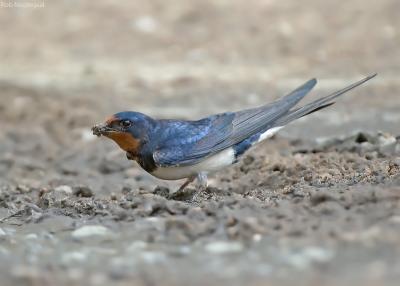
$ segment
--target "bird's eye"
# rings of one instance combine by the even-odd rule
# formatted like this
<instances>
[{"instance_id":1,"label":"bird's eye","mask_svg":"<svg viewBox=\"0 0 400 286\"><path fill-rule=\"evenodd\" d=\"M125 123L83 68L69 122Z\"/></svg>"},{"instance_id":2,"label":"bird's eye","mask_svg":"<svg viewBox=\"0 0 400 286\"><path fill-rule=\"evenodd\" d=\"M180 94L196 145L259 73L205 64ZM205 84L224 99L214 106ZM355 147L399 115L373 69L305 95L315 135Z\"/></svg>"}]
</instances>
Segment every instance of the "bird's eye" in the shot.
<instances>
[{"instance_id":1,"label":"bird's eye","mask_svg":"<svg viewBox=\"0 0 400 286\"><path fill-rule=\"evenodd\" d=\"M120 122L120 125L125 128L127 128L131 126L131 121L127 120L124 120Z\"/></svg>"}]
</instances>

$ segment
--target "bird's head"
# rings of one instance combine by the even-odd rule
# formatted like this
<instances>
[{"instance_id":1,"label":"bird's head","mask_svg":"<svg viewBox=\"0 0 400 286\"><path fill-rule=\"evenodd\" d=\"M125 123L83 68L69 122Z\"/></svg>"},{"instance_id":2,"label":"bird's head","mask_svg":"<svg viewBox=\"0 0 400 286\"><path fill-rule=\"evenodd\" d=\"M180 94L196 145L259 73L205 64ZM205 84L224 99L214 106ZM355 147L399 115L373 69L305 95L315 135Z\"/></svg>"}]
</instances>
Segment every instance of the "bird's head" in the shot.
<instances>
[{"instance_id":1,"label":"bird's head","mask_svg":"<svg viewBox=\"0 0 400 286\"><path fill-rule=\"evenodd\" d=\"M94 135L101 136L105 136L111 139L117 143L121 149L132 154L136 154L141 145L147 140L149 131L150 131L155 120L141 113L129 111L117 113L106 119L107 120L103 123L95 125L92 129Z\"/></svg>"}]
</instances>

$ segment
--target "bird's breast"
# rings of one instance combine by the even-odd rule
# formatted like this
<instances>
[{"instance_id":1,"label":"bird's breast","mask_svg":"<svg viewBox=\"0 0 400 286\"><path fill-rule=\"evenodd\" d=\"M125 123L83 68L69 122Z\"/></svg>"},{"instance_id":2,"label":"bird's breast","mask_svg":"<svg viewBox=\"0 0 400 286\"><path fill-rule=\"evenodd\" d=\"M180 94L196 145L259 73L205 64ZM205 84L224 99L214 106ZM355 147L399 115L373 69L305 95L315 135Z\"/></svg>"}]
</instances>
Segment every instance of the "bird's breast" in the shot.
<instances>
[{"instance_id":1,"label":"bird's breast","mask_svg":"<svg viewBox=\"0 0 400 286\"><path fill-rule=\"evenodd\" d=\"M108 137L117 143L119 147L125 151L129 152L133 154L137 153L140 144L140 140L137 139L133 137L130 133L126 132L112 132L106 135Z\"/></svg>"}]
</instances>

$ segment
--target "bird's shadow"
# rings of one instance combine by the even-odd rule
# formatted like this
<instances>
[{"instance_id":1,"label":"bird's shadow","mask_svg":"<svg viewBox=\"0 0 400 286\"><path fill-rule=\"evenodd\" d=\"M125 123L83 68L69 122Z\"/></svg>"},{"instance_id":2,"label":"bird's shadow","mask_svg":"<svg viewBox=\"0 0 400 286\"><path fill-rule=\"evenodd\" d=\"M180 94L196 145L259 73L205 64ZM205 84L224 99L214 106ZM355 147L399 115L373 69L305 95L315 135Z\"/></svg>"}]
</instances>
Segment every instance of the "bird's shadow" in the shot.
<instances>
[{"instance_id":1,"label":"bird's shadow","mask_svg":"<svg viewBox=\"0 0 400 286\"><path fill-rule=\"evenodd\" d=\"M194 198L198 196L198 191L195 189L191 188L187 188L183 190L180 190L170 193L166 198L170 200L183 201L188 201L190 202L194 200Z\"/></svg>"},{"instance_id":2,"label":"bird's shadow","mask_svg":"<svg viewBox=\"0 0 400 286\"><path fill-rule=\"evenodd\" d=\"M218 195L225 194L225 192L221 189L213 187L208 187L204 190L199 190L195 188L185 188L184 190L180 190L172 192L168 188L159 186L154 190L154 194L161 196L169 200L172 200L186 202L197 202L209 199Z\"/></svg>"}]
</instances>

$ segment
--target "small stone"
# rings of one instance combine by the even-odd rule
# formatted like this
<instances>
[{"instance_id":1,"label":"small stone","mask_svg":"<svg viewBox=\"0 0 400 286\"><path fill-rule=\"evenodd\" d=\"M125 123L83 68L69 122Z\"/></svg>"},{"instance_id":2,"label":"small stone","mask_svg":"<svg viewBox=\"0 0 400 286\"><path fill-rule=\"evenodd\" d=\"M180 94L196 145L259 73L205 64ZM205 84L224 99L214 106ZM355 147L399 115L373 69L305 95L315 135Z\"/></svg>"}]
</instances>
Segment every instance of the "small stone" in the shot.
<instances>
[{"instance_id":1,"label":"small stone","mask_svg":"<svg viewBox=\"0 0 400 286\"><path fill-rule=\"evenodd\" d=\"M29 193L31 190L31 188L25 185L19 184L21 185L17 185L16 190L17 191L22 194L23 193Z\"/></svg>"},{"instance_id":2,"label":"small stone","mask_svg":"<svg viewBox=\"0 0 400 286\"><path fill-rule=\"evenodd\" d=\"M78 187L74 187L74 195L80 197L86 197L84 198L92 197L93 195L93 191L87 186L76 186Z\"/></svg>"},{"instance_id":3,"label":"small stone","mask_svg":"<svg viewBox=\"0 0 400 286\"><path fill-rule=\"evenodd\" d=\"M278 163L274 164L271 168L272 171L280 172L280 173L284 172L286 168L284 164Z\"/></svg>"},{"instance_id":4,"label":"small stone","mask_svg":"<svg viewBox=\"0 0 400 286\"><path fill-rule=\"evenodd\" d=\"M142 253L141 252L141 257L146 263L153 264L162 262L166 261L167 258L165 253L158 251L146 251Z\"/></svg>"},{"instance_id":5,"label":"small stone","mask_svg":"<svg viewBox=\"0 0 400 286\"><path fill-rule=\"evenodd\" d=\"M182 214L186 212L188 208L187 204L177 201L168 201L166 204L166 209L167 209L169 213L174 214Z\"/></svg>"},{"instance_id":6,"label":"small stone","mask_svg":"<svg viewBox=\"0 0 400 286\"><path fill-rule=\"evenodd\" d=\"M111 235L111 231L107 228L103 226L99 225L85 225L87 226L83 226L73 231L72 234L73 237L78 239L80 238L84 238L94 236L107 236Z\"/></svg>"},{"instance_id":7,"label":"small stone","mask_svg":"<svg viewBox=\"0 0 400 286\"><path fill-rule=\"evenodd\" d=\"M400 216L392 216L389 220L394 223L400 224ZM1 235L1 228L0 230L0 237Z\"/></svg>"},{"instance_id":8,"label":"small stone","mask_svg":"<svg viewBox=\"0 0 400 286\"><path fill-rule=\"evenodd\" d=\"M331 250L318 247L308 247L298 252L294 253L288 256L288 262L293 266L300 269L304 269L309 268L312 263L325 263L329 261L334 257L334 253Z\"/></svg>"},{"instance_id":9,"label":"small stone","mask_svg":"<svg viewBox=\"0 0 400 286\"><path fill-rule=\"evenodd\" d=\"M210 253L215 254L216 254L237 253L242 251L243 249L243 245L239 242L231 242L218 241L209 243L205 246L205 250Z\"/></svg>"},{"instance_id":10,"label":"small stone","mask_svg":"<svg viewBox=\"0 0 400 286\"><path fill-rule=\"evenodd\" d=\"M317 191L311 193L310 202L312 206L316 206L320 204L325 203L329 201L337 201L337 197L336 199L333 194L328 191Z\"/></svg>"},{"instance_id":11,"label":"small stone","mask_svg":"<svg viewBox=\"0 0 400 286\"><path fill-rule=\"evenodd\" d=\"M380 134L379 138L378 136L379 150L380 152L387 155L391 155L395 154L397 141L395 137L388 134Z\"/></svg>"},{"instance_id":12,"label":"small stone","mask_svg":"<svg viewBox=\"0 0 400 286\"><path fill-rule=\"evenodd\" d=\"M164 197L168 197L170 192L169 193L169 188L161 186L156 186L156 187L153 192L156 195Z\"/></svg>"},{"instance_id":13,"label":"small stone","mask_svg":"<svg viewBox=\"0 0 400 286\"><path fill-rule=\"evenodd\" d=\"M128 186L123 186L121 190L121 193L125 195L126 195L132 192L132 188Z\"/></svg>"},{"instance_id":14,"label":"small stone","mask_svg":"<svg viewBox=\"0 0 400 286\"><path fill-rule=\"evenodd\" d=\"M378 142L380 146L384 146L391 145L396 143L396 138L393 136L389 134L384 133L380 133L378 137Z\"/></svg>"},{"instance_id":15,"label":"small stone","mask_svg":"<svg viewBox=\"0 0 400 286\"><path fill-rule=\"evenodd\" d=\"M87 253L86 253L82 251L72 251L74 252L69 252L62 255L61 260L63 263L68 264L76 262L80 262L85 261L87 257Z\"/></svg>"},{"instance_id":16,"label":"small stone","mask_svg":"<svg viewBox=\"0 0 400 286\"><path fill-rule=\"evenodd\" d=\"M173 249L169 250L169 254L170 254L176 257L180 257L184 256L189 255L192 251L191 247L187 246L180 246L176 248L171 248Z\"/></svg>"},{"instance_id":17,"label":"small stone","mask_svg":"<svg viewBox=\"0 0 400 286\"><path fill-rule=\"evenodd\" d=\"M127 248L127 251L130 252L137 252L146 249L148 247L148 243L138 240L140 241L135 241L130 244Z\"/></svg>"},{"instance_id":18,"label":"small stone","mask_svg":"<svg viewBox=\"0 0 400 286\"><path fill-rule=\"evenodd\" d=\"M188 209L187 213L187 217L191 219L202 221L206 219L207 217L206 213L201 209L203 208L197 207L192 207Z\"/></svg>"},{"instance_id":19,"label":"small stone","mask_svg":"<svg viewBox=\"0 0 400 286\"><path fill-rule=\"evenodd\" d=\"M304 254L305 255L311 259L312 261L319 262L327 262L333 258L333 253L331 250L318 247L309 247L305 249Z\"/></svg>"},{"instance_id":20,"label":"small stone","mask_svg":"<svg viewBox=\"0 0 400 286\"><path fill-rule=\"evenodd\" d=\"M64 193L67 194L71 194L73 193L73 189L70 186L66 185L62 185L57 187L53 190L56 192Z\"/></svg>"},{"instance_id":21,"label":"small stone","mask_svg":"<svg viewBox=\"0 0 400 286\"><path fill-rule=\"evenodd\" d=\"M252 156L248 155L243 159L243 164L245 165L249 165L253 163L255 160L256 159Z\"/></svg>"},{"instance_id":22,"label":"small stone","mask_svg":"<svg viewBox=\"0 0 400 286\"><path fill-rule=\"evenodd\" d=\"M369 142L371 140L370 138L371 136L365 133L361 132L357 133L359 134L356 134L355 138L355 142L360 144L365 142Z\"/></svg>"},{"instance_id":23,"label":"small stone","mask_svg":"<svg viewBox=\"0 0 400 286\"><path fill-rule=\"evenodd\" d=\"M209 215L214 215L216 213L220 206L217 202L214 201L210 201L205 204L203 208L206 214Z\"/></svg>"},{"instance_id":24,"label":"small stone","mask_svg":"<svg viewBox=\"0 0 400 286\"><path fill-rule=\"evenodd\" d=\"M25 237L25 238L30 240L34 240L38 239L38 235L34 233L29 233L31 234L27 234Z\"/></svg>"},{"instance_id":25,"label":"small stone","mask_svg":"<svg viewBox=\"0 0 400 286\"><path fill-rule=\"evenodd\" d=\"M127 167L126 162L118 160L115 158L109 158L107 159L103 159L99 164L98 169L100 173L105 174L109 174L116 173L124 171Z\"/></svg>"},{"instance_id":26,"label":"small stone","mask_svg":"<svg viewBox=\"0 0 400 286\"><path fill-rule=\"evenodd\" d=\"M397 143L395 147L395 154L400 154L400 143Z\"/></svg>"},{"instance_id":27,"label":"small stone","mask_svg":"<svg viewBox=\"0 0 400 286\"><path fill-rule=\"evenodd\" d=\"M158 25L157 21L152 17L148 15L144 15L136 19L135 20L132 24L133 27L139 31L145 33L152 33L157 29Z\"/></svg>"},{"instance_id":28,"label":"small stone","mask_svg":"<svg viewBox=\"0 0 400 286\"><path fill-rule=\"evenodd\" d=\"M184 243L190 241L193 237L196 230L197 229L194 229L192 224L187 220L182 218L176 217L169 217L165 222L165 230L167 234L172 240L177 241Z\"/></svg>"}]
</instances>

